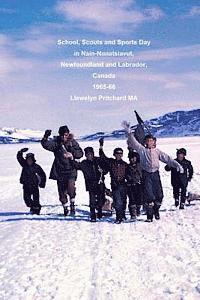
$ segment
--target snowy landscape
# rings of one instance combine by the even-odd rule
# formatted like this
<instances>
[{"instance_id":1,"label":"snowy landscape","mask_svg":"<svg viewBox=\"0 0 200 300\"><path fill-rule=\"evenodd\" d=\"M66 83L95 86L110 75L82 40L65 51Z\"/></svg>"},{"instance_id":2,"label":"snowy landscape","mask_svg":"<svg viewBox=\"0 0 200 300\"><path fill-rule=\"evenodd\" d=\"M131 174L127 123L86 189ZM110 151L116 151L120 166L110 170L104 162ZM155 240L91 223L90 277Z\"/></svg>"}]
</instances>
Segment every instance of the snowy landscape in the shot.
<instances>
[{"instance_id":1,"label":"snowy landscape","mask_svg":"<svg viewBox=\"0 0 200 300\"><path fill-rule=\"evenodd\" d=\"M194 109L196 110L184 111L177 111L165 114L157 118L151 119L144 122L153 135L157 137L174 137L181 136L179 137L190 136L200 136L200 109ZM0 130L0 144L13 144L20 143L39 142L43 136L44 131L39 130L23 129L19 129L11 127L2 127ZM79 140L84 141L90 141L97 140L101 137L104 137L106 139L125 139L125 133L123 129L117 129L111 132L101 132L91 133L78 138ZM137 125L133 125L132 127L133 131ZM132 123L130 124L134 124L135 116Z\"/></svg>"},{"instance_id":2,"label":"snowy landscape","mask_svg":"<svg viewBox=\"0 0 200 300\"><path fill-rule=\"evenodd\" d=\"M16 159L16 152L27 144L8 144L0 146L0 163L1 167L0 184L1 188L0 193L1 208L0 217L1 228L0 261L0 300L48 300L52 299L61 300L105 300L147 299L154 300L195 300L200 299L200 245L199 230L200 200L192 201L190 206L186 206L184 210L175 209L170 182L170 174L164 171L164 164L161 164L160 172L164 191L164 200L161 209L161 220L150 223L145 223L146 215L141 215L135 223L129 223L129 215L127 210L127 221L119 225L113 224L115 214L110 218L106 217L97 223L89 223L88 195L85 191L83 176L79 173L77 184L76 211L76 217L63 217L63 209L58 200L56 181L48 180L46 188L41 191L41 202L42 206L41 215L30 215L22 199L22 187L19 183L21 168ZM187 191L200 193L200 166L199 159L200 137L181 137L158 139L157 147L175 157L177 148L184 147L189 151L187 157L193 163L195 175ZM53 154L44 150L39 143L28 143L29 151L35 153L37 161L44 169L48 176L53 159ZM127 148L125 140L105 141L105 153L111 157L115 147L120 146L125 150L124 158L127 162ZM80 147L93 146L98 155L98 141L82 142ZM106 181L109 188L109 176L107 175Z\"/></svg>"}]
</instances>

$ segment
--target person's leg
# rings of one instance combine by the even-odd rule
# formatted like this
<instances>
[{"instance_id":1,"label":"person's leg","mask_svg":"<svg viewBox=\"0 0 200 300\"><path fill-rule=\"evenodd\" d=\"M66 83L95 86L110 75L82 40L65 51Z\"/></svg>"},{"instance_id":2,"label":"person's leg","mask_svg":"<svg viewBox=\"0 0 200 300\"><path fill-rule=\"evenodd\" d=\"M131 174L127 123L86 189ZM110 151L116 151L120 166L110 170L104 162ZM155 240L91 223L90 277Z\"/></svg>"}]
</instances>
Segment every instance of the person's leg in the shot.
<instances>
[{"instance_id":1,"label":"person's leg","mask_svg":"<svg viewBox=\"0 0 200 300\"><path fill-rule=\"evenodd\" d=\"M68 207L67 189L68 186L66 182L64 181L58 180L57 183L59 198L59 199L63 206L64 210L64 215L67 216L69 212Z\"/></svg>"},{"instance_id":2,"label":"person's leg","mask_svg":"<svg viewBox=\"0 0 200 300\"><path fill-rule=\"evenodd\" d=\"M98 219L101 219L102 217L102 208L105 202L105 185L103 184L99 185L98 184L97 190L98 188L97 193L97 211L98 209L97 215Z\"/></svg>"},{"instance_id":3,"label":"person's leg","mask_svg":"<svg viewBox=\"0 0 200 300\"><path fill-rule=\"evenodd\" d=\"M161 219L160 218L160 214L159 210L161 206L161 203L156 201L154 203L153 210L156 221L157 220Z\"/></svg>"},{"instance_id":4,"label":"person's leg","mask_svg":"<svg viewBox=\"0 0 200 300\"><path fill-rule=\"evenodd\" d=\"M129 203L128 208L129 206L129 211L131 219L134 220L136 219L136 195L135 186L132 186L128 188L128 193Z\"/></svg>"},{"instance_id":5,"label":"person's leg","mask_svg":"<svg viewBox=\"0 0 200 300\"><path fill-rule=\"evenodd\" d=\"M152 174L153 173L143 172L144 190L144 199L146 208L147 220L145 221L150 222L154 221L153 220L153 207L155 199L155 198L153 190Z\"/></svg>"},{"instance_id":6,"label":"person's leg","mask_svg":"<svg viewBox=\"0 0 200 300\"><path fill-rule=\"evenodd\" d=\"M95 211L96 203L96 194L93 192L89 192L89 198L90 214L90 218L91 222L96 222L96 215Z\"/></svg>"},{"instance_id":7,"label":"person's leg","mask_svg":"<svg viewBox=\"0 0 200 300\"><path fill-rule=\"evenodd\" d=\"M38 214L40 214L41 206L39 200L39 188L37 188L39 187L35 188L32 190L33 198L33 204L32 209L33 213Z\"/></svg>"},{"instance_id":8,"label":"person's leg","mask_svg":"<svg viewBox=\"0 0 200 300\"><path fill-rule=\"evenodd\" d=\"M126 213L127 201L127 197L125 197L123 201L123 219L126 220ZM123 196L123 192L121 196L122 198Z\"/></svg>"},{"instance_id":9,"label":"person's leg","mask_svg":"<svg viewBox=\"0 0 200 300\"><path fill-rule=\"evenodd\" d=\"M68 193L70 200L70 212L73 216L75 213L75 200L76 192L75 183L75 179L71 178L73 179L69 179L68 182Z\"/></svg>"},{"instance_id":10,"label":"person's leg","mask_svg":"<svg viewBox=\"0 0 200 300\"><path fill-rule=\"evenodd\" d=\"M140 215L140 211L142 203L142 186L141 184L137 184L136 187L136 213L138 217Z\"/></svg>"},{"instance_id":11,"label":"person's leg","mask_svg":"<svg viewBox=\"0 0 200 300\"><path fill-rule=\"evenodd\" d=\"M174 185L173 188L173 195L175 202L175 206L178 207L180 201L179 200L179 195L180 187L178 185Z\"/></svg>"},{"instance_id":12,"label":"person's leg","mask_svg":"<svg viewBox=\"0 0 200 300\"><path fill-rule=\"evenodd\" d=\"M32 201L30 188L29 188L25 186L23 186L23 198L25 203L27 207L31 208L32 204L33 201Z\"/></svg>"},{"instance_id":13,"label":"person's leg","mask_svg":"<svg viewBox=\"0 0 200 300\"><path fill-rule=\"evenodd\" d=\"M121 185L120 188L120 200L121 202L120 207L121 213L123 217L121 218L124 220L126 220L126 216L125 212L126 213L127 197L127 190L125 185Z\"/></svg>"},{"instance_id":14,"label":"person's leg","mask_svg":"<svg viewBox=\"0 0 200 300\"><path fill-rule=\"evenodd\" d=\"M179 209L184 209L186 198L187 187L186 186L182 186L181 189L181 199Z\"/></svg>"},{"instance_id":15,"label":"person's leg","mask_svg":"<svg viewBox=\"0 0 200 300\"><path fill-rule=\"evenodd\" d=\"M160 219L160 215L159 210L161 206L163 197L163 191L161 182L159 173L158 171L153 173L153 185L155 198L154 203L153 209L154 211L155 219L158 220Z\"/></svg>"},{"instance_id":16,"label":"person's leg","mask_svg":"<svg viewBox=\"0 0 200 300\"><path fill-rule=\"evenodd\" d=\"M116 213L116 223L121 223L123 218L123 204L121 199L120 190L120 186L116 187L113 191L113 196L114 206Z\"/></svg>"}]
</instances>

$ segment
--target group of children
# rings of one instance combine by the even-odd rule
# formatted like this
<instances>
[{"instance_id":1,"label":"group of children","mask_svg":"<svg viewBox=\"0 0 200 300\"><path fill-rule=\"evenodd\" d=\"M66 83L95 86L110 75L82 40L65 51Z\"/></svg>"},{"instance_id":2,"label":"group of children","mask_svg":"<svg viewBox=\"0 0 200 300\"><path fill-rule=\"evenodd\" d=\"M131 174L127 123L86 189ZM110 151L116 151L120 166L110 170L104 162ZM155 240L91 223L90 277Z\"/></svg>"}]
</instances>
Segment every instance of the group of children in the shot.
<instances>
[{"instance_id":1,"label":"group of children","mask_svg":"<svg viewBox=\"0 0 200 300\"><path fill-rule=\"evenodd\" d=\"M147 218L146 222L152 222L154 217L160 219L159 209L161 205L163 197L163 192L159 172L159 161L165 162L167 171L171 171L171 181L175 203L180 209L184 209L188 182L192 179L193 173L193 168L191 162L186 159L186 150L183 148L177 150L177 157L174 161L168 155L157 148L154 137L150 135L145 136L144 145L140 144L131 132L129 124L124 121L123 126L127 134L129 164L123 160L123 148L115 148L113 154L114 158L107 157L103 149L104 142L103 138L100 139L99 156L95 156L93 147L87 147L84 149L85 159L81 161L78 160L83 156L83 152L79 145L70 132L67 126L61 126L59 130L59 136L49 140L51 134L51 130L46 130L41 143L44 149L53 152L54 156L54 160L49 178L56 180L58 189L59 198L63 206L65 216L75 214L75 200L76 192L75 183L77 179L77 171L81 170L84 176L86 189L89 193L90 221L95 223L97 219L102 219L102 208L106 199L105 174L110 173L113 204L116 214L116 219L115 223L119 224L126 219L127 196L128 198L128 206L131 220L135 221L140 212L141 204L145 207ZM41 207L39 200L39 187L44 188L46 181L46 176L44 171L36 162L34 154L28 153L23 159L23 152L27 152L28 148L23 148L17 153L17 158L22 168L22 172L20 180L21 184L23 184L24 200L27 206L30 207L30 212L34 214L39 214Z\"/></svg>"}]
</instances>

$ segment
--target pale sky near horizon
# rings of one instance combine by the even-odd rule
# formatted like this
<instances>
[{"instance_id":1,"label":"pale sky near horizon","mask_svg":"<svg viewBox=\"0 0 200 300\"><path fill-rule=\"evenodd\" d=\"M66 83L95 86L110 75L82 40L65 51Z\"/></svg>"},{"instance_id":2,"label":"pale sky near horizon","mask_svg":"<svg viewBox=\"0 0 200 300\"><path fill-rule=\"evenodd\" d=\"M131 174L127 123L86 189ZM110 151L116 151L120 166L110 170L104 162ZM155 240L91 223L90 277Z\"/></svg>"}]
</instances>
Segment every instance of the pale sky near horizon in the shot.
<instances>
[{"instance_id":1,"label":"pale sky near horizon","mask_svg":"<svg viewBox=\"0 0 200 300\"><path fill-rule=\"evenodd\" d=\"M199 66L200 46L199 42L200 22L200 8L199 1L189 0L176 1L166 0L131 0L119 1L105 0L65 1L59 0L27 1L23 0L5 1L0 1L0 107L1 119L0 126L37 129L42 130L50 128L56 132L60 125L67 124L74 133L82 135L99 131L110 131L120 128L120 124L123 119L135 122L133 110L137 110L144 120L178 110L187 110L199 108L199 83L200 77ZM99 73L116 73L116 80L95 80L91 78L92 71L83 69L69 70L60 68L60 61L80 61L72 56L73 51L82 50L95 51L99 49L103 51L128 51L133 50L135 56L134 61L145 61L149 68L137 70L133 69L101 70L93 69ZM83 95L95 95L99 93L92 88L92 84L101 82L115 83L117 88L115 92L108 90L99 92L106 95L137 95L139 101L129 102L73 102L69 100L70 94ZM110 47L102 46L98 48L90 46L84 47L57 46L58 39L74 40L78 39L99 40L136 40L140 39L152 41L150 46L134 47ZM80 58L81 61L90 61L103 60L102 58ZM106 58L105 61L119 61L119 58ZM131 61L131 58L121 60Z\"/></svg>"}]
</instances>

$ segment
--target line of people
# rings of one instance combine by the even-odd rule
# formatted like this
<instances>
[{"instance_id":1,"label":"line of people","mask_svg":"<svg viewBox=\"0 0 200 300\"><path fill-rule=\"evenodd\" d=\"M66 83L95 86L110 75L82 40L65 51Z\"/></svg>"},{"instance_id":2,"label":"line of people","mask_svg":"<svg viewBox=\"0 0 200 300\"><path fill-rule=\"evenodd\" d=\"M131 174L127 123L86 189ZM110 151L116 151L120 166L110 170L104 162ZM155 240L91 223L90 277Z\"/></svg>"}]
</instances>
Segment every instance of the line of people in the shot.
<instances>
[{"instance_id":1,"label":"line of people","mask_svg":"<svg viewBox=\"0 0 200 300\"><path fill-rule=\"evenodd\" d=\"M159 173L159 161L166 163L165 171L171 171L172 184L175 201L175 205L183 210L185 204L188 181L192 180L193 172L191 162L185 159L186 153L186 149L179 149L175 160L168 155L157 148L155 138L149 134L145 138L145 146L139 143L131 132L130 125L124 121L123 126L127 134L129 164L123 160L123 148L115 148L113 152L114 159L107 157L103 150L104 142L103 137L99 141L99 156L95 156L93 147L87 147L84 149L85 159L79 161L83 156L83 151L77 141L76 141L66 125L59 128L59 135L50 140L51 130L46 130L43 138L41 142L42 147L54 154L54 159L50 174L50 179L56 180L60 202L62 203L65 216L75 214L75 202L76 192L75 183L77 179L77 171L81 170L84 176L86 189L89 193L90 221L95 223L97 219L102 219L102 208L105 201L106 186L105 185L105 175L110 173L113 202L113 206L116 212L116 219L115 223L120 224L126 218L125 214L127 203L127 195L129 202L128 206L131 220L135 221L140 212L141 205L145 205L147 217L147 222L152 222L154 216L157 221L160 217L159 211L163 197L163 191ZM17 154L17 158L22 168L22 173L20 178L20 182L23 186L23 195L25 203L33 214L39 214L41 207L39 199L39 187L44 189L46 182L46 176L44 170L37 164L33 153L28 153L24 159L22 154L28 150L28 148L22 148ZM181 197L178 196L181 190Z\"/></svg>"}]
</instances>

